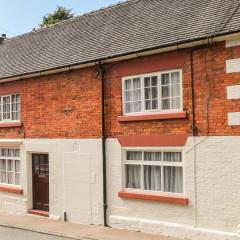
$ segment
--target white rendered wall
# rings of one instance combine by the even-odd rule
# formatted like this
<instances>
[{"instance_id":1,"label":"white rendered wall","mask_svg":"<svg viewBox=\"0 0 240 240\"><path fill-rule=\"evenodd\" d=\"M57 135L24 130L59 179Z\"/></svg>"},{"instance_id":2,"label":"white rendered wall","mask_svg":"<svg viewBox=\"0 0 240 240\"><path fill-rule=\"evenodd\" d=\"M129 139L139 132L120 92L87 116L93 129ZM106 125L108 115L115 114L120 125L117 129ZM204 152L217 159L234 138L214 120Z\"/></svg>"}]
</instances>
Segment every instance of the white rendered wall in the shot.
<instances>
[{"instance_id":1,"label":"white rendered wall","mask_svg":"<svg viewBox=\"0 0 240 240\"><path fill-rule=\"evenodd\" d=\"M67 211L67 220L71 222L90 224L102 224L103 220L102 213L102 168L101 139L65 140L55 140L47 139L35 140L25 139L20 147L21 151L22 185L24 192L24 196L2 192L0 194L0 208L17 213L26 213L28 209L32 209L32 159L31 157L32 153L45 153L49 154L49 181L50 217L54 219L63 219L63 212Z\"/></svg>"},{"instance_id":2,"label":"white rendered wall","mask_svg":"<svg viewBox=\"0 0 240 240\"><path fill-rule=\"evenodd\" d=\"M238 235L240 220L240 205L239 201L240 197L240 152L239 148L240 144L240 137L209 137L207 138L196 138L195 141L200 142L196 149L196 189L194 185L194 157L193 138L189 138L187 144L184 148L185 182L185 196L189 198L189 206L183 206L172 204L139 200L122 199L118 197L117 193L122 190L121 169L121 147L116 139L108 139L107 143L108 173L108 202L109 206L108 211L110 227L124 228L176 237L202 240L211 239L218 240L240 239L240 235Z\"/></svg>"}]
</instances>

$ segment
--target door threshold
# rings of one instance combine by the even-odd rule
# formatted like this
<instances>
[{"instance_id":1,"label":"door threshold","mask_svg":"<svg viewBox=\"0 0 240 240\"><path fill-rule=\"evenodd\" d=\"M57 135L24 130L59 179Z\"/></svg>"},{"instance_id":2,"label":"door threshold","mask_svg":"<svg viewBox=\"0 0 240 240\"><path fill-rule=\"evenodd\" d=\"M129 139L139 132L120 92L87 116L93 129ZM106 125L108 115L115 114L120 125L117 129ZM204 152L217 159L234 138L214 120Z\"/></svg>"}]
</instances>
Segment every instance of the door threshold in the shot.
<instances>
[{"instance_id":1,"label":"door threshold","mask_svg":"<svg viewBox=\"0 0 240 240\"><path fill-rule=\"evenodd\" d=\"M49 217L49 212L47 211L39 210L35 209L32 209L28 210L28 213L31 214L45 217Z\"/></svg>"}]
</instances>

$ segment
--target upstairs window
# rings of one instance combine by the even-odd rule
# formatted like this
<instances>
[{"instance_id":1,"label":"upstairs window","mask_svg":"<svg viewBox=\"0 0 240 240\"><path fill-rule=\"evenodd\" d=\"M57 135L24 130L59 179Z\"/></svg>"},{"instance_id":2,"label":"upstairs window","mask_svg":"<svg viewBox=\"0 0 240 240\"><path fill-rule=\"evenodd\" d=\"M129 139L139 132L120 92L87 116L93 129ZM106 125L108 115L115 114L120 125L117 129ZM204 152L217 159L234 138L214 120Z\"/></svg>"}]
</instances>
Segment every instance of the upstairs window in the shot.
<instances>
[{"instance_id":1,"label":"upstairs window","mask_svg":"<svg viewBox=\"0 0 240 240\"><path fill-rule=\"evenodd\" d=\"M5 122L12 121L16 121L20 120L20 97L19 93L14 95L0 96L0 121Z\"/></svg>"},{"instance_id":2,"label":"upstairs window","mask_svg":"<svg viewBox=\"0 0 240 240\"><path fill-rule=\"evenodd\" d=\"M131 77L124 77L122 81L123 85L122 87L123 91L123 113L127 115L128 114L138 114L152 112L167 112L182 111L182 70L175 70L173 71L161 72Z\"/></svg>"}]
</instances>

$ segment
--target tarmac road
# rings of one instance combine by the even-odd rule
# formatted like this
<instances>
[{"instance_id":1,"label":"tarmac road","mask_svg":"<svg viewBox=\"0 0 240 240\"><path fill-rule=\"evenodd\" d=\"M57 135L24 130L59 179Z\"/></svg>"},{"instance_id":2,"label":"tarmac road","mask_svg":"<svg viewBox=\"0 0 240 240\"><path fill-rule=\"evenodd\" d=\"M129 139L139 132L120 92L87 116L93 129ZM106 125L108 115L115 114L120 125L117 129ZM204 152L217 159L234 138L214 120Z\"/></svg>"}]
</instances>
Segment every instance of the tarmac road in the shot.
<instances>
[{"instance_id":1,"label":"tarmac road","mask_svg":"<svg viewBox=\"0 0 240 240\"><path fill-rule=\"evenodd\" d=\"M62 237L58 237L51 235L37 233L28 231L11 228L5 227L0 227L0 240L70 240L72 239Z\"/></svg>"}]
</instances>

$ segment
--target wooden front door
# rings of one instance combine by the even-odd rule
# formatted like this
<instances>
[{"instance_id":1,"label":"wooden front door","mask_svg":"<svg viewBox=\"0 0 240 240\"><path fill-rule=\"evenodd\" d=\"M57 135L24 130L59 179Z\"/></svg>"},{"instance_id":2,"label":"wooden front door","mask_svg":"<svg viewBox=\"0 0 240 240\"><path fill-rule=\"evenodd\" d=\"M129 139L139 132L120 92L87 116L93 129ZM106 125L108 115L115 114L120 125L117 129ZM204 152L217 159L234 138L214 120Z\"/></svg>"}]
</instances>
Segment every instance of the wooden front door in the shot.
<instances>
[{"instance_id":1,"label":"wooden front door","mask_svg":"<svg viewBox=\"0 0 240 240\"><path fill-rule=\"evenodd\" d=\"M32 168L33 176L33 181L32 179L33 185L33 209L47 211L49 211L49 162L48 155L46 154L33 154L32 157L32 162L33 170Z\"/></svg>"}]
</instances>

